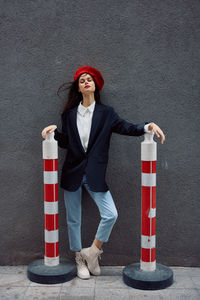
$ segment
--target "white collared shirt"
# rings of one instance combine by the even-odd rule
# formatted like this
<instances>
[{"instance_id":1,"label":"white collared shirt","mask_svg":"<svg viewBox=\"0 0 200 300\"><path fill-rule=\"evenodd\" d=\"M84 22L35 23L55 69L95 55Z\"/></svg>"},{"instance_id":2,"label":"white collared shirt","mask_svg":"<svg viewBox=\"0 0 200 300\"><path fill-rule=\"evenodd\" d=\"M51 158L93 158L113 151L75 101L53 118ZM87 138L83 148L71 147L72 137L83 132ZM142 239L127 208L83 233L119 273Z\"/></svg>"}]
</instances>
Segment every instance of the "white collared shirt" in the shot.
<instances>
[{"instance_id":1,"label":"white collared shirt","mask_svg":"<svg viewBox=\"0 0 200 300\"><path fill-rule=\"evenodd\" d=\"M82 145L86 153L88 145L88 144L91 128L92 119L93 113L95 106L96 102L95 100L92 104L87 107L84 107L80 101L77 111L77 124L78 130Z\"/></svg>"}]
</instances>

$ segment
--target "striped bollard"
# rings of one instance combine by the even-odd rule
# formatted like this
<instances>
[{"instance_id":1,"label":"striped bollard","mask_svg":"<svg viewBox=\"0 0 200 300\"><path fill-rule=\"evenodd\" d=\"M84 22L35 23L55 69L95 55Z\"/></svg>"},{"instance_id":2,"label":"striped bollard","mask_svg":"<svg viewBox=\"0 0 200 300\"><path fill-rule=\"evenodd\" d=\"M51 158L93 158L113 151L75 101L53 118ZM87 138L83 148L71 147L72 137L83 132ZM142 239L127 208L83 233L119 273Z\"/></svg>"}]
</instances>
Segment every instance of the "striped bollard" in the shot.
<instances>
[{"instance_id":1,"label":"striped bollard","mask_svg":"<svg viewBox=\"0 0 200 300\"><path fill-rule=\"evenodd\" d=\"M123 269L123 279L124 283L131 287L144 290L155 290L167 288L173 283L173 273L171 269L163 265L156 263L155 252L156 254L156 171L157 149L157 143L153 140L154 132L144 134L144 140L141 144L141 157L142 163L141 186L141 254L140 263L130 264Z\"/></svg>"},{"instance_id":2,"label":"striped bollard","mask_svg":"<svg viewBox=\"0 0 200 300\"><path fill-rule=\"evenodd\" d=\"M156 186L156 171L157 149L157 143L153 139L153 134L145 135L146 139L141 144L141 157L142 163L141 186L141 247L141 251L140 268L145 271L154 271L156 268L155 252L156 248Z\"/></svg>"},{"instance_id":3,"label":"striped bollard","mask_svg":"<svg viewBox=\"0 0 200 300\"><path fill-rule=\"evenodd\" d=\"M59 239L58 216L58 168L57 164L58 160L58 147L57 142L54 138L54 132L50 133L51 134L46 134L46 138L43 142L42 146L43 154L43 172L44 194L44 232L45 248L44 259L37 260L32 263L28 265L27 272L27 276L31 281L43 284L53 284L62 283L70 280L77 276L77 268L75 263L68 259L59 259Z\"/></svg>"},{"instance_id":4,"label":"striped bollard","mask_svg":"<svg viewBox=\"0 0 200 300\"><path fill-rule=\"evenodd\" d=\"M58 158L58 150L57 141L54 139L52 134L48 134L46 140L43 141L43 164L44 196L44 227L45 247L44 262L46 266L55 266L59 264L59 242L58 237L59 239L58 226L58 164L57 166Z\"/></svg>"}]
</instances>

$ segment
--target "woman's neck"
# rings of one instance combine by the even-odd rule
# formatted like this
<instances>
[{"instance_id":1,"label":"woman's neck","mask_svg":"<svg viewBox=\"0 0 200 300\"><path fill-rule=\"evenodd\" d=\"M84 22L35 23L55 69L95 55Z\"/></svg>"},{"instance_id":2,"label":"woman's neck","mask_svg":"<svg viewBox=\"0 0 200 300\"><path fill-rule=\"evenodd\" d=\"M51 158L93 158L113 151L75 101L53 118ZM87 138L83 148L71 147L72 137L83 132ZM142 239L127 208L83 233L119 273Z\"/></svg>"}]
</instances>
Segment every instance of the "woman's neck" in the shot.
<instances>
[{"instance_id":1,"label":"woman's neck","mask_svg":"<svg viewBox=\"0 0 200 300\"><path fill-rule=\"evenodd\" d=\"M83 106L87 107L92 104L95 100L94 95L94 93L90 94L87 95L83 94L81 95L83 95L83 99L81 103Z\"/></svg>"}]
</instances>

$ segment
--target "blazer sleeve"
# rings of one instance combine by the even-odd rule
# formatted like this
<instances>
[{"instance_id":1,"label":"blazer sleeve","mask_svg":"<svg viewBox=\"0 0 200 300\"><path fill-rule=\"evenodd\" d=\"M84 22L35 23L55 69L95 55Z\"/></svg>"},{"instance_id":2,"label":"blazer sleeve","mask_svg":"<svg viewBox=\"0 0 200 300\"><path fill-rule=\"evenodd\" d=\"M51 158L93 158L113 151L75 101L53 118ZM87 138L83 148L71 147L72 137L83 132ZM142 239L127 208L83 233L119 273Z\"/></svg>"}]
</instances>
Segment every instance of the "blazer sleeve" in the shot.
<instances>
[{"instance_id":1,"label":"blazer sleeve","mask_svg":"<svg viewBox=\"0 0 200 300\"><path fill-rule=\"evenodd\" d=\"M54 139L58 141L58 146L62 148L68 148L68 137L66 129L66 116L64 113L62 116L61 114L62 124L62 131L61 129L57 127L54 132Z\"/></svg>"},{"instance_id":2,"label":"blazer sleeve","mask_svg":"<svg viewBox=\"0 0 200 300\"><path fill-rule=\"evenodd\" d=\"M144 134L145 133L144 126L151 122L144 122L139 124L135 124L128 122L120 117L115 111L112 107L112 111L111 118L112 122L111 126L112 132L117 133L123 135L136 136L140 136Z\"/></svg>"}]
</instances>

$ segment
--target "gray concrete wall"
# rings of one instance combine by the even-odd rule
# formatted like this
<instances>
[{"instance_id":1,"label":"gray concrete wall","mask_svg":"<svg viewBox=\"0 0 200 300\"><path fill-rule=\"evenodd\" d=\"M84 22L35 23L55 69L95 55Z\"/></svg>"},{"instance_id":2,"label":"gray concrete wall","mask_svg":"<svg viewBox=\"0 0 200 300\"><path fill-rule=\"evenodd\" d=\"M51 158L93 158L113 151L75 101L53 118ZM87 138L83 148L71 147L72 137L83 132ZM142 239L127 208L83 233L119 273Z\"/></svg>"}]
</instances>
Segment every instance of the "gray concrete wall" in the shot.
<instances>
[{"instance_id":1,"label":"gray concrete wall","mask_svg":"<svg viewBox=\"0 0 200 300\"><path fill-rule=\"evenodd\" d=\"M157 181L157 239L156 258L159 263L177 266L200 266L199 177L199 90L199 57L200 42L199 29L200 2L193 0L183 1L157 0L117 1L78 1L51 0L47 1L1 1L1 120L1 174L0 247L1 251L0 264L27 264L44 256L43 190L42 129L51 124L61 125L60 114L64 104L56 95L57 88L64 82L72 80L75 70L82 65L91 65L101 71L106 81L101 94L104 103L113 106L122 118L134 123L153 121L161 127L166 135L166 141L163 146L158 139ZM101 261L101 265L124 265L140 261L140 217L141 211L140 174L140 147L143 137L130 137L113 134L110 149L110 157L107 172L107 180L118 210L119 216L111 234L109 242L103 245L104 253ZM88 247L92 242L100 219L98 210L90 196L84 191L83 198L82 247ZM59 189L60 256L73 257L69 249L63 197L63 190ZM66 151L59 148L59 170L60 172Z\"/></svg>"}]
</instances>

